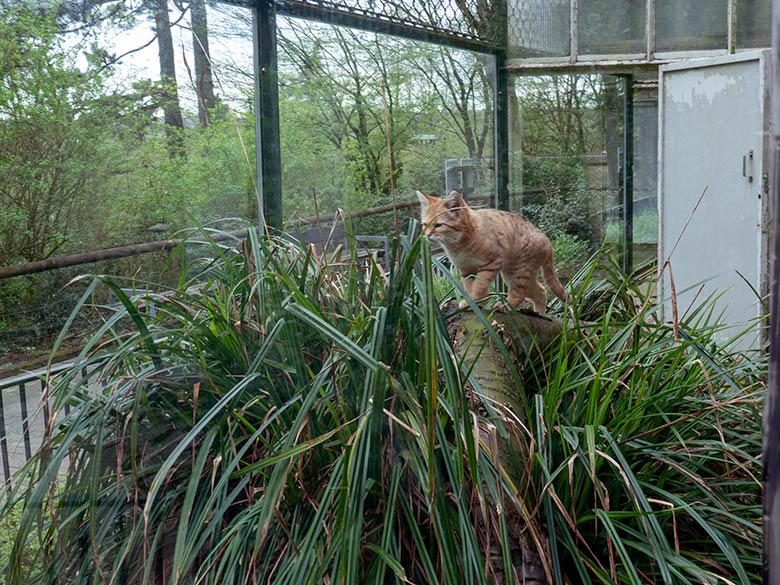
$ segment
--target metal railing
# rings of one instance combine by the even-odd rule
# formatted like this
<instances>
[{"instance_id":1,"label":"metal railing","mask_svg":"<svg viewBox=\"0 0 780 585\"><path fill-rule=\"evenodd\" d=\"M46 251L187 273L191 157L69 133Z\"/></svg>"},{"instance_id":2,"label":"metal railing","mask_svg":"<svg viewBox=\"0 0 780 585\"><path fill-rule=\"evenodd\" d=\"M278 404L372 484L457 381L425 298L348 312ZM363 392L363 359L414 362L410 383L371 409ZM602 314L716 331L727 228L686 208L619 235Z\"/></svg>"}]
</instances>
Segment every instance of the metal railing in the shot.
<instances>
[{"instance_id":1,"label":"metal railing","mask_svg":"<svg viewBox=\"0 0 780 585\"><path fill-rule=\"evenodd\" d=\"M1 485L10 490L13 473L30 459L39 445L33 443L31 424L40 425L41 432L39 436L43 437L43 430L49 425L50 411L48 400L42 400L46 393L46 384L51 382L51 377L71 367L71 363L61 363L48 368L23 373L0 381L0 461L2 465L3 480ZM28 393L37 394L38 399L31 409ZM23 453L19 450L23 445ZM66 405L65 412L69 410Z\"/></svg>"}]
</instances>

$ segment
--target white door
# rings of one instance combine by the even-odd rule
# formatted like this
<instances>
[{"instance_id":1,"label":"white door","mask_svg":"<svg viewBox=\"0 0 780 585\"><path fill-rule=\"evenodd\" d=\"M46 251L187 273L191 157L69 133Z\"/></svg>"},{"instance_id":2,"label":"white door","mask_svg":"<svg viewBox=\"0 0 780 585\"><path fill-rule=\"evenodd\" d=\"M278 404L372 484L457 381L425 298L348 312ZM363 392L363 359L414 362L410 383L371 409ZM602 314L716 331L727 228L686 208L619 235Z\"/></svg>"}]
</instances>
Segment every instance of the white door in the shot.
<instances>
[{"instance_id":1,"label":"white door","mask_svg":"<svg viewBox=\"0 0 780 585\"><path fill-rule=\"evenodd\" d=\"M767 287L766 236L763 223L768 181L764 164L768 142L767 93L768 51L742 54L667 65L660 68L659 103L659 265L661 272L658 291L664 320L673 320L673 284L678 319L689 316L710 297L717 296L712 321L729 326L717 336L724 343L740 328L746 327L763 313L759 297ZM757 347L761 339L757 326L755 331L742 338L737 347Z\"/></svg>"}]
</instances>

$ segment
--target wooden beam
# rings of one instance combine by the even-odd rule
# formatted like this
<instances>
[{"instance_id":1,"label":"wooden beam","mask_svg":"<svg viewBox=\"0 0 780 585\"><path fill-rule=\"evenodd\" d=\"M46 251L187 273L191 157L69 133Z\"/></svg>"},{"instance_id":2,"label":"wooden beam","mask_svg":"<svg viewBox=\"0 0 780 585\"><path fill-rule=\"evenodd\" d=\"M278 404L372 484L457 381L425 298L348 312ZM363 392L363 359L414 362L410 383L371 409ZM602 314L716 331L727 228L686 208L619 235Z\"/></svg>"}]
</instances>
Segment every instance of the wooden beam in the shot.
<instances>
[{"instance_id":1,"label":"wooden beam","mask_svg":"<svg viewBox=\"0 0 780 585\"><path fill-rule=\"evenodd\" d=\"M156 252L166 252L171 250L185 242L193 242L206 243L203 239L178 238L126 245L76 254L60 256L43 260L0 267L0 280L8 278L101 261L129 257ZM293 220L290 225L306 225L327 223L343 217L349 219L363 217L418 206L419 202L415 199L355 211L350 213L340 212L323 216L315 216ZM255 228L245 228L238 230L223 232L214 232L210 237L211 241L219 242L231 239L240 239L246 237L249 230Z\"/></svg>"}]
</instances>

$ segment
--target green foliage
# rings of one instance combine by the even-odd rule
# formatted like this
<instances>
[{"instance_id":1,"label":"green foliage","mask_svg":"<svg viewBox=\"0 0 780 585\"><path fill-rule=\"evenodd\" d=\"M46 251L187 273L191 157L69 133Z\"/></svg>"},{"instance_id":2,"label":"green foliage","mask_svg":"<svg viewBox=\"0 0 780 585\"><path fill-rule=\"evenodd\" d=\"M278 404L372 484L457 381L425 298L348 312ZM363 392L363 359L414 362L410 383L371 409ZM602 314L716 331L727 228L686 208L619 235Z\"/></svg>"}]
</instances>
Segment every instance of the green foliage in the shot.
<instances>
[{"instance_id":1,"label":"green foliage","mask_svg":"<svg viewBox=\"0 0 780 585\"><path fill-rule=\"evenodd\" d=\"M88 379L82 380L73 372L56 385L54 411L64 417L51 438L53 450L30 464L27 503L8 575L9 583L45 581L17 562L43 511L46 494L67 453L72 462L64 480L66 497L55 504L56 522L42 524L44 569L72 582L87 582L91 575L125 575L132 580L155 579L160 555L170 560L174 572L188 580L203 577L208 582L241 582L249 575L277 583L365 582L386 583L386 579L434 582L443 574L448 582L485 583L484 539L499 537L481 523L487 518L497 531L506 520L496 509L477 505L505 489L487 453L478 448L457 373L450 358L449 339L430 288L432 264L425 240L407 241L387 287L382 272L371 265L366 272L340 259L327 264L283 242L266 242L251 238L242 253L219 246L215 262L206 257L198 275L169 296L156 296L157 318L146 317L112 282L102 279L125 305L87 345L78 363L87 367ZM136 332L123 335L119 326L133 323Z\"/></svg>"},{"instance_id":2,"label":"green foliage","mask_svg":"<svg viewBox=\"0 0 780 585\"><path fill-rule=\"evenodd\" d=\"M658 236L658 213L654 210L647 210L634 217L633 224L633 240L635 244L644 244L657 242ZM623 221L610 222L605 227L605 241L609 243L616 243L621 241L623 232Z\"/></svg>"},{"instance_id":3,"label":"green foliage","mask_svg":"<svg viewBox=\"0 0 780 585\"><path fill-rule=\"evenodd\" d=\"M591 249L590 244L566 233L561 233L551 239L551 243L553 248L555 261L559 275L571 274L584 265L591 253Z\"/></svg>"},{"instance_id":4,"label":"green foliage","mask_svg":"<svg viewBox=\"0 0 780 585\"><path fill-rule=\"evenodd\" d=\"M554 158L553 159L530 157L525 160L524 169L524 185L527 193L524 198L522 212L527 218L553 239L560 235L566 234L584 242L592 242L595 202L591 201L591 194L587 191L584 166L570 159Z\"/></svg>"},{"instance_id":5,"label":"green foliage","mask_svg":"<svg viewBox=\"0 0 780 585\"><path fill-rule=\"evenodd\" d=\"M7 567L14 554L14 545L23 513L22 502L4 506L3 513L0 517L0 567ZM27 542L24 550L13 559L18 562L25 572L32 573L39 573L44 569L41 559L41 545L37 539L31 539ZM55 497L60 496L54 491Z\"/></svg>"},{"instance_id":6,"label":"green foliage","mask_svg":"<svg viewBox=\"0 0 780 585\"><path fill-rule=\"evenodd\" d=\"M71 236L70 225L94 178L90 165L94 160L101 131L95 116L95 104L100 94L101 80L81 72L60 48L53 19L43 16L36 10L18 6L0 11L0 141L0 174L2 181L0 192L0 264L46 258L63 247Z\"/></svg>"},{"instance_id":7,"label":"green foliage","mask_svg":"<svg viewBox=\"0 0 780 585\"><path fill-rule=\"evenodd\" d=\"M717 330L706 322L706 310L690 315L675 339L672 328L657 321L651 300L614 267L591 264L572 280L573 312L560 339L541 360L531 360L523 369L530 411L514 413L526 424L525 445L507 465L523 471L524 484L512 485L492 450L474 436L475 421L494 423L503 438L504 423L489 403L472 410L463 391L470 366L456 360L434 290L446 295L453 287L434 279L428 242L404 236L393 272L386 276L373 264L363 268L341 257L319 258L283 242L250 238L245 244L205 246L203 257L175 290L149 298L124 296L117 281L98 277L83 296L104 285L112 289L123 305L87 344L73 369L53 387L53 411L58 415L49 450L39 452L25 470L9 505L24 502L7 577L8 584L46 582L49 574L73 582L90 582L91 576L158 583L164 570L186 582L241 582L250 577L273 583L402 583L486 583L512 562L508 522L522 520L530 530L546 529L547 539L536 542L545 569L560 582L755 582L761 578L760 419L765 361L761 355L735 353L715 342ZM40 539L43 572L22 562L29 539ZM48 501L62 468L65 497ZM155 317L139 309L150 299L158 306Z\"/></svg>"},{"instance_id":8,"label":"green foliage","mask_svg":"<svg viewBox=\"0 0 780 585\"><path fill-rule=\"evenodd\" d=\"M615 265L598 266L607 281L595 282L595 265L579 274L574 304L575 321L555 351L537 371L546 391L536 397L536 419L545 423L530 430L539 445L531 464L548 529L555 534L560 562L580 582L726 582L755 583L761 579L761 467L761 406L764 394L765 357L759 353L739 353L730 348L718 326L709 323L706 305L679 324L680 336L657 320L654 303L643 287L626 280Z\"/></svg>"},{"instance_id":9,"label":"green foliage","mask_svg":"<svg viewBox=\"0 0 780 585\"><path fill-rule=\"evenodd\" d=\"M208 128L186 130L182 136L187 155L186 161L168 157L166 138L160 133L152 134L142 143L125 154L121 161L122 172L115 173L105 188L114 195L105 211L104 224L110 237L120 243L139 238L154 239L160 238L147 231L150 226L162 223L168 227L168 233L194 226L205 225L220 219L239 217L250 219L257 217L257 201L254 183L254 119L216 118Z\"/></svg>"}]
</instances>

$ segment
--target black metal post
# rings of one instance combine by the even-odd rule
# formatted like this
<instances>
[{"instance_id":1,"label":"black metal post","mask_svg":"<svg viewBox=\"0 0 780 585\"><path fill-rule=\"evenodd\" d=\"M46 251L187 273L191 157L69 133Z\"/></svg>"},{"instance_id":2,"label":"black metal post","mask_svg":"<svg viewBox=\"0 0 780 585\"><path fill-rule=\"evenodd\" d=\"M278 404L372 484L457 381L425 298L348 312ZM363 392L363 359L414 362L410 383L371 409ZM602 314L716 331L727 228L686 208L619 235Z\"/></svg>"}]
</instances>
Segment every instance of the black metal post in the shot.
<instances>
[{"instance_id":1,"label":"black metal post","mask_svg":"<svg viewBox=\"0 0 780 585\"><path fill-rule=\"evenodd\" d=\"M780 237L780 179L780 60L780 0L773 0L771 72L771 99L772 133L770 145L772 184L770 207L773 211L770 248L771 258L771 272L769 310L770 325L769 336L769 359L768 386L764 417L763 472L764 478L764 581L764 585L780 585Z\"/></svg>"},{"instance_id":2,"label":"black metal post","mask_svg":"<svg viewBox=\"0 0 780 585\"><path fill-rule=\"evenodd\" d=\"M18 386L20 401L20 405L22 420L23 439L25 454L25 461L29 460L32 456L30 434L29 429L28 412L26 392L26 385L24 382L20 382Z\"/></svg>"},{"instance_id":3,"label":"black metal post","mask_svg":"<svg viewBox=\"0 0 780 585\"><path fill-rule=\"evenodd\" d=\"M495 68L493 100L494 100L494 147L496 208L508 211L510 207L509 186L509 124L508 85L509 77L506 67L506 51L499 51L494 54L493 61Z\"/></svg>"},{"instance_id":4,"label":"black metal post","mask_svg":"<svg viewBox=\"0 0 780 585\"><path fill-rule=\"evenodd\" d=\"M255 77L257 182L260 202L258 202L261 224L270 228L282 228L281 175L281 159L279 117L277 46L276 11L273 0L256 0L254 8Z\"/></svg>"},{"instance_id":5,"label":"black metal post","mask_svg":"<svg viewBox=\"0 0 780 585\"><path fill-rule=\"evenodd\" d=\"M634 188L634 111L633 88L633 76L623 76L624 86L624 114L623 135L624 133L622 190L623 194L623 235L622 268L627 275L632 269L633 265L633 210Z\"/></svg>"},{"instance_id":6,"label":"black metal post","mask_svg":"<svg viewBox=\"0 0 780 585\"><path fill-rule=\"evenodd\" d=\"M508 42L508 7L507 0L503 0L498 3L496 20L494 25L497 29L501 47L493 53L493 65L495 69L493 79L494 129L495 193L496 200L495 204L498 209L510 210L509 181L509 141L510 127L509 104L508 100L509 96L508 86L509 82L509 74L506 66Z\"/></svg>"}]
</instances>

